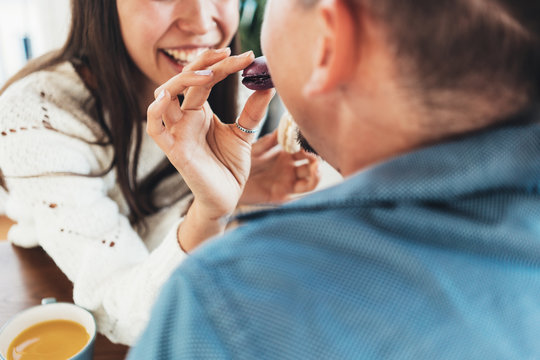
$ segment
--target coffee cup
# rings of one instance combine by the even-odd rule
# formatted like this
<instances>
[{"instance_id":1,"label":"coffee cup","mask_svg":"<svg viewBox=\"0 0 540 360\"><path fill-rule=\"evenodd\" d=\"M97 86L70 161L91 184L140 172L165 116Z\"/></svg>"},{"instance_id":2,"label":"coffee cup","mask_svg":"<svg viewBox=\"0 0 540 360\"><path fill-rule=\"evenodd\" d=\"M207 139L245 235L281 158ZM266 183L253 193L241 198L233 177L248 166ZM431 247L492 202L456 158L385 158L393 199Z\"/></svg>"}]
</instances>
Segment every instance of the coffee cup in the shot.
<instances>
[{"instance_id":1,"label":"coffee cup","mask_svg":"<svg viewBox=\"0 0 540 360\"><path fill-rule=\"evenodd\" d=\"M71 303L58 302L53 298L42 299L42 304L25 310L17 314L0 329L0 360L20 359L25 360L25 356L43 359L55 359L92 360L96 334L96 324L93 316L88 310Z\"/></svg>"}]
</instances>

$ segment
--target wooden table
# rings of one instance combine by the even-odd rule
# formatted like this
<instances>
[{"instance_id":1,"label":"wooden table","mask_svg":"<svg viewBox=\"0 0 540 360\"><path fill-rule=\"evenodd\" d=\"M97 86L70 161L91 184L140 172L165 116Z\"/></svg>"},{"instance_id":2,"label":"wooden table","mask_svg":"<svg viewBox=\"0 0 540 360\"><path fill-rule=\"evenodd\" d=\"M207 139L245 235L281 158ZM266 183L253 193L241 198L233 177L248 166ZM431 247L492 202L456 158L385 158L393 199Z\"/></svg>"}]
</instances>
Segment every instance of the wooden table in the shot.
<instances>
[{"instance_id":1,"label":"wooden table","mask_svg":"<svg viewBox=\"0 0 540 360\"><path fill-rule=\"evenodd\" d=\"M53 297L62 302L72 302L73 285L59 269L52 260L41 248L25 249L14 246L3 240L0 244L0 327L18 312L32 306L39 305L42 298ZM95 345L94 354L94 360L117 360L124 359L128 349L126 346L111 343L104 335L98 334Z\"/></svg>"}]
</instances>

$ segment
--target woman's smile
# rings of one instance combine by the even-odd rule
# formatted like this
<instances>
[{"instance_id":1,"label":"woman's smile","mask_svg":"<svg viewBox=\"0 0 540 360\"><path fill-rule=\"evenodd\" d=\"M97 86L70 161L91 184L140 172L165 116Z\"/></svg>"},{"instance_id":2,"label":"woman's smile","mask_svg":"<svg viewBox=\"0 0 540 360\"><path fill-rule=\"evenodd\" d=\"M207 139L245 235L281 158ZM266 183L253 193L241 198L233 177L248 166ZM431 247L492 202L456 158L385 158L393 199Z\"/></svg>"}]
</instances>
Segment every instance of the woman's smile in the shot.
<instances>
[{"instance_id":1,"label":"woman's smile","mask_svg":"<svg viewBox=\"0 0 540 360\"><path fill-rule=\"evenodd\" d=\"M181 72L184 67L195 60L198 55L211 48L210 46L182 46L184 47L166 48L160 48L158 51L159 55L164 58L166 62L170 65L175 73Z\"/></svg>"},{"instance_id":2,"label":"woman's smile","mask_svg":"<svg viewBox=\"0 0 540 360\"><path fill-rule=\"evenodd\" d=\"M175 62L180 65L184 66L190 63L199 55L211 47L182 47L180 48L168 48L160 49L159 51L166 55L169 59Z\"/></svg>"},{"instance_id":3,"label":"woman's smile","mask_svg":"<svg viewBox=\"0 0 540 360\"><path fill-rule=\"evenodd\" d=\"M203 52L208 49L225 47L229 45L238 27L238 0L207 1L201 2L197 0L167 1L129 0L117 0L117 7L124 44L129 55L135 64L146 78L145 92L151 94L155 88L183 70L185 66L192 62Z\"/></svg>"}]
</instances>

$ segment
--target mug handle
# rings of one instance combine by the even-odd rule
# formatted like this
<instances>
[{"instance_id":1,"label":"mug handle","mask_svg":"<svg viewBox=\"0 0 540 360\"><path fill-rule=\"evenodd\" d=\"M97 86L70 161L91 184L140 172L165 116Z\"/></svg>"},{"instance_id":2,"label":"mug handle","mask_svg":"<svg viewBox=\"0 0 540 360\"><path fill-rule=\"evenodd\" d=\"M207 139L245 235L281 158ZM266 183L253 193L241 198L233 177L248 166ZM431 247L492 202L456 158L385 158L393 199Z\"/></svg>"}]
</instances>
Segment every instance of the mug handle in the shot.
<instances>
[{"instance_id":1,"label":"mug handle","mask_svg":"<svg viewBox=\"0 0 540 360\"><path fill-rule=\"evenodd\" d=\"M57 299L53 297L49 297L47 298L43 298L41 301L41 305L45 305L54 303L58 302L55 300Z\"/></svg>"}]
</instances>

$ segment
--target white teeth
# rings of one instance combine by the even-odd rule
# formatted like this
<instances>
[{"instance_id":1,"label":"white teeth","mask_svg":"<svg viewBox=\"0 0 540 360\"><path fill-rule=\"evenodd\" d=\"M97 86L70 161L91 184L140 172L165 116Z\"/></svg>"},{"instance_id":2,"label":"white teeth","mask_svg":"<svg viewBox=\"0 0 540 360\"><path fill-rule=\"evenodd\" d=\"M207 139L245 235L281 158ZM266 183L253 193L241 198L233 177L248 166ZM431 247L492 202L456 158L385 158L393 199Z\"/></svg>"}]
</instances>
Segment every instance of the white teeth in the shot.
<instances>
[{"instance_id":1,"label":"white teeth","mask_svg":"<svg viewBox=\"0 0 540 360\"><path fill-rule=\"evenodd\" d=\"M198 49L187 50L165 49L163 49L163 51L175 59L177 63L186 64L192 62L196 57L207 49L208 48L196 48Z\"/></svg>"}]
</instances>

